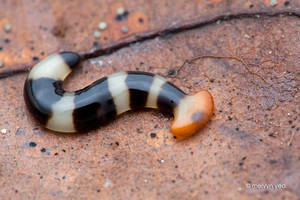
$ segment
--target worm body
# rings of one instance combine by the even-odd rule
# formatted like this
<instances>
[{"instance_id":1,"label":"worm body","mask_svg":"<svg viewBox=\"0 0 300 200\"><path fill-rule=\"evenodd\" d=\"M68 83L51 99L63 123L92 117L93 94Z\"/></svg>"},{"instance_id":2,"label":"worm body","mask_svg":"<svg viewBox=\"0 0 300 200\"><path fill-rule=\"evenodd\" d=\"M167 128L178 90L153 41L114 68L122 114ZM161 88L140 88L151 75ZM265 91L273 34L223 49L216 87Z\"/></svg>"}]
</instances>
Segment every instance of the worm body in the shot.
<instances>
[{"instance_id":1,"label":"worm body","mask_svg":"<svg viewBox=\"0 0 300 200\"><path fill-rule=\"evenodd\" d=\"M212 115L213 109L213 99L209 91L203 90L193 95L188 95L162 77L151 73L135 71L122 72L116 73L100 79L88 86L80 90L73 92L65 92L62 86L63 81L72 70L75 67L82 61L78 54L71 52L63 52L58 54L54 54L46 58L32 68L26 80L24 88L24 96L26 104L37 120L47 128L59 132L85 132L96 128L107 123L121 114L129 110L135 110L145 108L151 108L158 109L173 114L174 118L170 130L174 136L185 137L193 134L207 123Z\"/></svg>"}]
</instances>

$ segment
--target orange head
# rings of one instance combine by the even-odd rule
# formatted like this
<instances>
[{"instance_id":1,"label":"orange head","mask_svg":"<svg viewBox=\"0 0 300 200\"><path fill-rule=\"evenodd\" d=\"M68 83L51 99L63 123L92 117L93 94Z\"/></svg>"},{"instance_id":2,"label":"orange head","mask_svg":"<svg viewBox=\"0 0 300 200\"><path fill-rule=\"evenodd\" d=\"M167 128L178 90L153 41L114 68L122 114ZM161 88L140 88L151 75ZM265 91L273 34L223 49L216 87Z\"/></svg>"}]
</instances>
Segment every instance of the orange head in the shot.
<instances>
[{"instance_id":1,"label":"orange head","mask_svg":"<svg viewBox=\"0 0 300 200\"><path fill-rule=\"evenodd\" d=\"M213 99L211 94L206 90L202 90L197 93L193 95L189 95L184 97L179 103L179 105L175 108L174 115L174 119L171 126L170 130L172 134L178 138L184 138L190 136L195 133L205 125L209 120L212 116L214 105Z\"/></svg>"}]
</instances>

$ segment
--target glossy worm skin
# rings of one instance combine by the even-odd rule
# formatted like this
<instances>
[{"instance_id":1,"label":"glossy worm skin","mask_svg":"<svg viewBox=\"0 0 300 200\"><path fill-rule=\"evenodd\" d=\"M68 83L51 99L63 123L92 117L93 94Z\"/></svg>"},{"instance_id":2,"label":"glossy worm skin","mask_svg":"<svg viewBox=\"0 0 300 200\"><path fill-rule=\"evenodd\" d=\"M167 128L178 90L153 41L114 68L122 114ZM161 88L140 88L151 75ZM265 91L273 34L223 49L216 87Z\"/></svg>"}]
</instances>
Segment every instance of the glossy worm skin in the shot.
<instances>
[{"instance_id":1,"label":"glossy worm skin","mask_svg":"<svg viewBox=\"0 0 300 200\"><path fill-rule=\"evenodd\" d=\"M182 91L171 83L166 81L163 77L145 72L133 71L116 73L100 79L88 86L75 92L66 92L62 86L64 80L69 74L82 60L80 56L73 52L60 52L62 53L52 55L46 58L34 66L27 77L24 88L24 96L27 107L37 120L48 129L59 132L85 132L96 128L107 123L119 115L129 110L135 110L143 108L151 108L158 109L173 114L174 118L170 130L173 135L179 137L186 137L193 134L207 123L212 115L214 105L212 96L208 91L203 90L193 95L187 95Z\"/></svg>"}]
</instances>

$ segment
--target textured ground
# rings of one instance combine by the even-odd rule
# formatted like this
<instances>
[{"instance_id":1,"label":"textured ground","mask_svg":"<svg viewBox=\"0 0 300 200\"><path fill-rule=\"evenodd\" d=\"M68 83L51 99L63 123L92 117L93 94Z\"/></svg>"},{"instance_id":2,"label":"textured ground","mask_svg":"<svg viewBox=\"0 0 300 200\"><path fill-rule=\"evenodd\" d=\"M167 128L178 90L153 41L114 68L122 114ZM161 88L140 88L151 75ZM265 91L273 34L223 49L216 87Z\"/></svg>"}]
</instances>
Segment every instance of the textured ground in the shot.
<instances>
[{"instance_id":1,"label":"textured ground","mask_svg":"<svg viewBox=\"0 0 300 200\"><path fill-rule=\"evenodd\" d=\"M215 100L215 116L205 129L189 139L181 141L174 140L168 130L172 118L155 111L148 110L143 112L124 114L109 125L88 133L79 135L63 135L42 129L31 117L25 106L23 98L23 85L27 73L0 78L0 199L205 199L300 199L300 22L299 17L283 15L272 17L258 15L254 17L238 17L234 19L222 20L175 34L170 34L133 44L111 54L89 60L68 79L65 86L68 90L79 89L108 74L123 70L134 70L147 71L162 74L189 94L204 88L210 90ZM0 0L0 60L4 62L4 67L0 68L0 73L5 70L41 59L51 53L63 50L86 51L110 43L127 35L155 29L163 29L171 25L193 19L203 21L225 14L251 13L288 10L300 12L300 1L219 0L195 1L148 1L144 0L130 1L102 1L90 0L84 1ZM96 39L92 36L100 21L106 21L109 27L103 31L100 39ZM196 56L219 56L216 58L204 57L184 65L176 76L173 72L181 67L184 61ZM116 19L116 9L122 6L130 13L120 20ZM283 189L260 188L257 184L284 185ZM8 23L12 25L11 33L4 32L2 27ZM121 26L128 26L129 32L124 34L121 30ZM272 6L270 2L279 3Z\"/></svg>"}]
</instances>

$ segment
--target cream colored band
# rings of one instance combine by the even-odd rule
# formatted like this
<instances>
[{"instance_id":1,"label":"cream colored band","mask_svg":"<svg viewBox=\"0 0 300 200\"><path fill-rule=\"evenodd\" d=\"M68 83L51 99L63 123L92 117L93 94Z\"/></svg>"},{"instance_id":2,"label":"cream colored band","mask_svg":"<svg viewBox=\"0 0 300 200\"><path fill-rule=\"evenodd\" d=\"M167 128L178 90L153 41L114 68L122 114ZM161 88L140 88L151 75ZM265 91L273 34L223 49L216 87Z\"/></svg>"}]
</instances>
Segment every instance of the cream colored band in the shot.
<instances>
[{"instance_id":1,"label":"cream colored band","mask_svg":"<svg viewBox=\"0 0 300 200\"><path fill-rule=\"evenodd\" d=\"M72 93L66 92L62 98L59 101L52 105L52 115L47 124L46 127L52 130L62 132L75 132L75 129L73 119L73 111L75 108L74 98L74 93Z\"/></svg>"},{"instance_id":2,"label":"cream colored band","mask_svg":"<svg viewBox=\"0 0 300 200\"><path fill-rule=\"evenodd\" d=\"M50 78L56 80L64 80L65 78L71 71L70 67L66 64L64 60L60 55L61 54L54 54L46 58L34 66L29 75L28 78L33 80L41 78Z\"/></svg>"},{"instance_id":3,"label":"cream colored band","mask_svg":"<svg viewBox=\"0 0 300 200\"><path fill-rule=\"evenodd\" d=\"M113 98L116 108L117 114L120 114L129 110L130 110L130 100L129 91L125 81L127 77L127 73L125 72L121 72L113 74L107 77L109 90Z\"/></svg>"},{"instance_id":4,"label":"cream colored band","mask_svg":"<svg viewBox=\"0 0 300 200\"><path fill-rule=\"evenodd\" d=\"M158 108L157 104L157 100L161 90L163 84L166 83L166 79L158 75L156 75L153 77L153 81L151 85L149 93L147 98L146 107L151 108Z\"/></svg>"}]
</instances>

